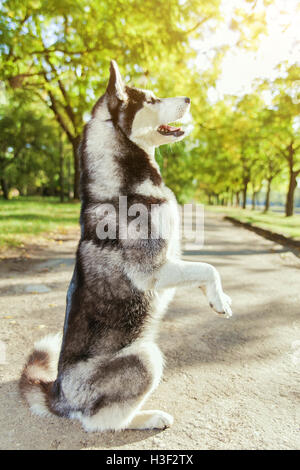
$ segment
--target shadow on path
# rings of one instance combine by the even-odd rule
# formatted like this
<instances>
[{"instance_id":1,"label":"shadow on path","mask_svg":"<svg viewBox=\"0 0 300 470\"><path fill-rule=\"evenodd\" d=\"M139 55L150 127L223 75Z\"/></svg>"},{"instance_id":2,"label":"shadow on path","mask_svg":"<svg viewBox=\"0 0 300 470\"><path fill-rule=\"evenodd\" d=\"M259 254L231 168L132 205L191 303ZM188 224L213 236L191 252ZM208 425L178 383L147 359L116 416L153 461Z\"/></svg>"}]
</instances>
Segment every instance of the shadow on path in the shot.
<instances>
[{"instance_id":1,"label":"shadow on path","mask_svg":"<svg viewBox=\"0 0 300 470\"><path fill-rule=\"evenodd\" d=\"M2 417L5 417L5 431L2 427L2 434L5 434L7 442L10 442L6 448L2 443L2 449L32 449L33 445L35 449L83 449L87 447L96 447L102 449L110 448L110 449L142 441L163 432L158 430L140 431L129 430L121 432L91 433L86 433L83 429L79 422L53 416L44 418L32 415L26 405L22 400L19 393L17 380L13 380L0 385L0 412ZM14 437L17 430L17 435L14 439Z\"/></svg>"}]
</instances>

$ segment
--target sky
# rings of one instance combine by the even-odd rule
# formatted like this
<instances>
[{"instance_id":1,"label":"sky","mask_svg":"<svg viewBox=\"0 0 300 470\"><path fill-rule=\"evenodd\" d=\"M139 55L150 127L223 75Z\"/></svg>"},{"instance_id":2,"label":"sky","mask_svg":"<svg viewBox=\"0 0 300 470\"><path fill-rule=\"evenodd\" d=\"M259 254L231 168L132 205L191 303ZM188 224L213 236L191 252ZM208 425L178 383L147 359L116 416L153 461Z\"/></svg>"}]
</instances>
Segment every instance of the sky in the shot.
<instances>
[{"instance_id":1,"label":"sky","mask_svg":"<svg viewBox=\"0 0 300 470\"><path fill-rule=\"evenodd\" d=\"M255 12L266 9L267 33L261 36L258 49L254 51L246 51L234 47L237 37L237 33L229 28L233 8L246 5L244 0L223 0L221 9L225 19L225 23L210 35L205 34L205 39L195 45L198 52L197 65L200 69L206 68L213 53L213 48L225 44L231 46L223 60L222 71L215 88L209 90L210 98L213 102L225 94L240 94L250 92L253 81L257 78L274 78L276 74L275 68L277 64L287 59L290 63L300 62L300 0L275 0L273 5L263 7L263 0L257 0ZM248 8L251 8L251 3L248 3Z\"/></svg>"}]
</instances>

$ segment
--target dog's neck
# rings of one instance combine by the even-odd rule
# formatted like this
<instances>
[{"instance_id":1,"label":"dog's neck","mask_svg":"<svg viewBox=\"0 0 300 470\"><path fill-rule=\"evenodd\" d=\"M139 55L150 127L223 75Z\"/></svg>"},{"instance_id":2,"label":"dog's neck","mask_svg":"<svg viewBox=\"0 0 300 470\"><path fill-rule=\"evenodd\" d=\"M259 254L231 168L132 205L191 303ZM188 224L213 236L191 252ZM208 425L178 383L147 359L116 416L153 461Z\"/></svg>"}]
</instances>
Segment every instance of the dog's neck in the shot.
<instances>
[{"instance_id":1,"label":"dog's neck","mask_svg":"<svg viewBox=\"0 0 300 470\"><path fill-rule=\"evenodd\" d=\"M150 157L151 161L155 161L155 147L147 144L141 137L140 139L136 139L132 141L140 148Z\"/></svg>"},{"instance_id":2,"label":"dog's neck","mask_svg":"<svg viewBox=\"0 0 300 470\"><path fill-rule=\"evenodd\" d=\"M142 138L138 139L136 139L131 141L147 154L150 163L157 171L160 175L160 169L158 163L156 162L155 155L155 146L150 145L145 142Z\"/></svg>"}]
</instances>

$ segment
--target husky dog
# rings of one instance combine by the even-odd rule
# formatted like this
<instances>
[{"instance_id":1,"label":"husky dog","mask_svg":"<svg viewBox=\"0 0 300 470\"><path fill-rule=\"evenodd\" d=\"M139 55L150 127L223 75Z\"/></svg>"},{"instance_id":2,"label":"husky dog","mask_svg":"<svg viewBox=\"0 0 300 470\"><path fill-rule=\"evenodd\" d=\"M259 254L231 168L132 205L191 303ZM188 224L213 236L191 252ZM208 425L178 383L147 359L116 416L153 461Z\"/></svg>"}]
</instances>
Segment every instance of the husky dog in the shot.
<instances>
[{"instance_id":1,"label":"husky dog","mask_svg":"<svg viewBox=\"0 0 300 470\"><path fill-rule=\"evenodd\" d=\"M85 128L80 148L81 168L81 236L77 251L75 268L67 295L67 304L63 338L59 335L46 337L37 343L25 366L20 381L20 388L33 413L40 415L54 414L80 420L86 431L99 431L129 429L163 429L172 425L173 417L162 410L141 410L146 399L159 383L163 368L163 357L156 343L157 326L173 295L174 288L182 286L199 286L205 291L210 305L222 317L231 317L230 298L223 292L219 274L214 267L205 263L180 261L179 220L175 196L164 184L154 156L155 147L183 139L185 133L181 128L167 125L182 118L191 105L188 97L158 98L150 91L125 86L116 63L112 60L108 88L93 108L91 119ZM119 196L127 197L128 215L133 204L156 207L158 218L151 212L149 223L160 233L157 220L170 222L169 236L145 237L143 232L138 236L126 237L120 236L121 222L117 224L114 238L98 238L99 207L107 203L119 214Z\"/></svg>"}]
</instances>

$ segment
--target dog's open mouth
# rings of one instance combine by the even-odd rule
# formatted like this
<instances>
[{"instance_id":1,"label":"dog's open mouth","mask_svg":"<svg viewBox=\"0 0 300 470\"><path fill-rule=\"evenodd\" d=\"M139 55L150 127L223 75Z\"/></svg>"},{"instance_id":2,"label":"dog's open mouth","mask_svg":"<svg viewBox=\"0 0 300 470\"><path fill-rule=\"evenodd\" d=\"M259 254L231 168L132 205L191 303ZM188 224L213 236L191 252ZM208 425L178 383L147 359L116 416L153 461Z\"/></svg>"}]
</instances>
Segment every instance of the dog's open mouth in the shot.
<instances>
[{"instance_id":1,"label":"dog's open mouth","mask_svg":"<svg viewBox=\"0 0 300 470\"><path fill-rule=\"evenodd\" d=\"M184 133L184 131L180 128L182 127L176 127L168 125L162 124L164 125L160 125L157 130L160 134L165 136L169 136L171 135L175 137L179 137L183 135Z\"/></svg>"}]
</instances>

